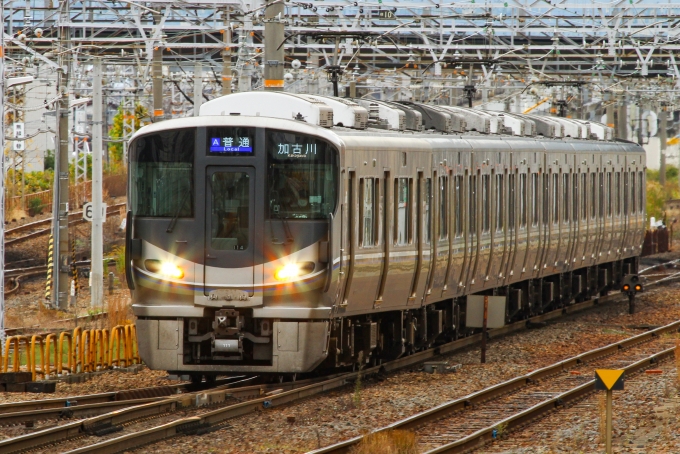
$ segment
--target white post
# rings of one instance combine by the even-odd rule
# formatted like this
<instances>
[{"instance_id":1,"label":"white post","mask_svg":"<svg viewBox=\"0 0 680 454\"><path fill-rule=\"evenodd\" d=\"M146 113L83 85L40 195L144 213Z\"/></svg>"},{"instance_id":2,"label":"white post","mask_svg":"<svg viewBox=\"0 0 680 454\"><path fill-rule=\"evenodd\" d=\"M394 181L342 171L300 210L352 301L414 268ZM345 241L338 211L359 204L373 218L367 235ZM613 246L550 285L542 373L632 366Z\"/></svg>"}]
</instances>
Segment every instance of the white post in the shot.
<instances>
[{"instance_id":1,"label":"white post","mask_svg":"<svg viewBox=\"0 0 680 454\"><path fill-rule=\"evenodd\" d=\"M0 135L2 147L0 155L0 347L5 345L5 333L4 274L5 259L4 254L4 242L5 196L4 180L5 170L4 160L5 138L5 122L4 99L6 89L5 85L4 64L4 23L0 35ZM4 18L4 1L0 1L0 17Z\"/></svg>"},{"instance_id":2,"label":"white post","mask_svg":"<svg viewBox=\"0 0 680 454\"><path fill-rule=\"evenodd\" d=\"M203 99L202 96L202 65L199 61L195 64L194 75L194 88L193 103L194 116L198 116L201 104Z\"/></svg>"},{"instance_id":3,"label":"white post","mask_svg":"<svg viewBox=\"0 0 680 454\"><path fill-rule=\"evenodd\" d=\"M93 113L92 136L92 202L93 206L91 252L91 308L101 308L103 301L103 236L102 209L103 205L102 194L102 94L102 82L101 59L95 57L93 75Z\"/></svg>"}]
</instances>

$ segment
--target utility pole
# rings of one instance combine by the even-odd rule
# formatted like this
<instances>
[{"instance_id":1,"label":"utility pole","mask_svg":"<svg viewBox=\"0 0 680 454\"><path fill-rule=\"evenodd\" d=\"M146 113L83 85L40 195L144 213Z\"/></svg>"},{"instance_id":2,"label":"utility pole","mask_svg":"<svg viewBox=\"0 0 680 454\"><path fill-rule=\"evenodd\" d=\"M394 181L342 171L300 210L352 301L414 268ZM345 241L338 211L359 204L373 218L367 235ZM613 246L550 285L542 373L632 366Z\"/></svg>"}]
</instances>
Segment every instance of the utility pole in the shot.
<instances>
[{"instance_id":1,"label":"utility pole","mask_svg":"<svg viewBox=\"0 0 680 454\"><path fill-rule=\"evenodd\" d=\"M667 114L665 105L661 107L658 117L659 121L659 128L658 135L660 143L660 184L663 186L666 182L666 157L667 135Z\"/></svg>"},{"instance_id":2,"label":"utility pole","mask_svg":"<svg viewBox=\"0 0 680 454\"><path fill-rule=\"evenodd\" d=\"M193 108L194 116L198 116L203 99L202 94L203 87L202 86L203 79L202 72L202 63L196 61L194 68L194 85L193 104Z\"/></svg>"},{"instance_id":3,"label":"utility pole","mask_svg":"<svg viewBox=\"0 0 680 454\"><path fill-rule=\"evenodd\" d=\"M283 75L284 73L284 46L281 45L284 39L284 31L283 18L285 10L284 2L268 1L265 11L264 39L265 49L264 87L265 91L283 91L284 85Z\"/></svg>"},{"instance_id":4,"label":"utility pole","mask_svg":"<svg viewBox=\"0 0 680 454\"><path fill-rule=\"evenodd\" d=\"M621 139L628 140L627 123L627 107L625 103L625 95L618 95L618 99L617 101L618 107L616 129L616 137Z\"/></svg>"},{"instance_id":5,"label":"utility pole","mask_svg":"<svg viewBox=\"0 0 680 454\"><path fill-rule=\"evenodd\" d=\"M232 80L231 65L231 55L232 37L230 25L230 9L228 8L223 11L223 18L225 27L224 34L224 49L222 52L223 65L222 70L222 95L226 95L231 94L231 84Z\"/></svg>"},{"instance_id":6,"label":"utility pole","mask_svg":"<svg viewBox=\"0 0 680 454\"><path fill-rule=\"evenodd\" d=\"M154 120L163 118L164 114L163 103L163 85L162 62L162 47L160 45L153 47L152 62L152 85L153 107L153 114ZM161 20L161 14L153 14L155 24L160 24Z\"/></svg>"},{"instance_id":7,"label":"utility pole","mask_svg":"<svg viewBox=\"0 0 680 454\"><path fill-rule=\"evenodd\" d=\"M94 58L93 73L93 112L92 135L92 203L93 208L92 215L91 252L91 308L99 308L103 307L103 226L102 211L103 207L102 192L102 114L103 107L102 84L102 67L100 58Z\"/></svg>"},{"instance_id":8,"label":"utility pole","mask_svg":"<svg viewBox=\"0 0 680 454\"><path fill-rule=\"evenodd\" d=\"M642 100L639 96L637 105L638 109L638 113L637 124L638 125L637 132L637 140L639 145L642 146L643 144L642 120Z\"/></svg>"},{"instance_id":9,"label":"utility pole","mask_svg":"<svg viewBox=\"0 0 680 454\"><path fill-rule=\"evenodd\" d=\"M57 90L60 97L57 106L57 120L58 124L57 145L57 152L55 158L55 174L53 206L53 236L59 252L54 255L54 291L52 299L53 304L62 310L66 310L68 306L68 291L71 277L68 222L69 202L69 174L68 170L69 146L68 128L69 108L70 36L69 19L69 1L64 1L61 5L59 20L59 66L57 82Z\"/></svg>"},{"instance_id":10,"label":"utility pole","mask_svg":"<svg viewBox=\"0 0 680 454\"><path fill-rule=\"evenodd\" d=\"M5 121L4 100L6 89L6 81L4 69L4 23L0 35L0 133L0 142L2 146L0 154L0 186L0 284L0 346L5 346L5 309L4 298L5 294L4 287L4 282L5 250L4 246L5 216L5 165L4 152L6 143L5 138ZM4 18L4 1L0 0L0 17Z\"/></svg>"}]
</instances>

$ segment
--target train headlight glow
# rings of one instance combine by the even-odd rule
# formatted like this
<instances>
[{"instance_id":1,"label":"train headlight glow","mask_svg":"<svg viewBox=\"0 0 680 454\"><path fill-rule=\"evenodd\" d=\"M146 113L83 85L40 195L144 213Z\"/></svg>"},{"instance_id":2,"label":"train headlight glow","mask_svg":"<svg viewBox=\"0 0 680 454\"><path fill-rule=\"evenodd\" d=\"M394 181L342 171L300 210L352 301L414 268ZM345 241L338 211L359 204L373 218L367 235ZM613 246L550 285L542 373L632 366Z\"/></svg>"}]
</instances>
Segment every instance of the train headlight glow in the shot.
<instances>
[{"instance_id":1,"label":"train headlight glow","mask_svg":"<svg viewBox=\"0 0 680 454\"><path fill-rule=\"evenodd\" d=\"M294 263L290 262L278 268L274 273L274 278L279 281L284 281L308 274L314 271L315 265L313 262L302 262Z\"/></svg>"},{"instance_id":2,"label":"train headlight glow","mask_svg":"<svg viewBox=\"0 0 680 454\"><path fill-rule=\"evenodd\" d=\"M148 271L166 276L172 278L176 279L180 279L184 277L184 273L182 269L173 263L171 262L161 262L160 260L156 260L148 259L150 260L145 260L144 264Z\"/></svg>"},{"instance_id":3,"label":"train headlight glow","mask_svg":"<svg viewBox=\"0 0 680 454\"><path fill-rule=\"evenodd\" d=\"M282 281L288 280L299 276L302 274L302 270L300 266L296 263L289 263L277 269L274 274L275 279Z\"/></svg>"},{"instance_id":4,"label":"train headlight glow","mask_svg":"<svg viewBox=\"0 0 680 454\"><path fill-rule=\"evenodd\" d=\"M162 274L176 279L180 279L184 277L184 271L176 265L170 262L162 262L161 267L160 273Z\"/></svg>"}]
</instances>

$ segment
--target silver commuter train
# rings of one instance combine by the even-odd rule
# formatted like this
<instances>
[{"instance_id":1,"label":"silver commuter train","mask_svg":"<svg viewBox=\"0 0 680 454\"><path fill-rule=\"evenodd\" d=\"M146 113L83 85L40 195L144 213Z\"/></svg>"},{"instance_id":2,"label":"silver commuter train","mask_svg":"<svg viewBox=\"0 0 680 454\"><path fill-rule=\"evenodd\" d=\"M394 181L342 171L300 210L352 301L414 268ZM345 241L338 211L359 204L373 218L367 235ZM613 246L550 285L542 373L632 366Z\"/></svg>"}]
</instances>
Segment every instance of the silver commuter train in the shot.
<instances>
[{"instance_id":1,"label":"silver commuter train","mask_svg":"<svg viewBox=\"0 0 680 454\"><path fill-rule=\"evenodd\" d=\"M297 120L222 113L167 121L140 128L130 143L126 274L132 294L141 357L149 367L198 378L237 372L295 374L391 359L470 332L465 326L466 296L474 294L505 295L507 320L517 319L608 292L637 269L645 222L645 153L638 145L622 141L481 134L475 132L399 131L319 126L298 113Z\"/></svg>"}]
</instances>

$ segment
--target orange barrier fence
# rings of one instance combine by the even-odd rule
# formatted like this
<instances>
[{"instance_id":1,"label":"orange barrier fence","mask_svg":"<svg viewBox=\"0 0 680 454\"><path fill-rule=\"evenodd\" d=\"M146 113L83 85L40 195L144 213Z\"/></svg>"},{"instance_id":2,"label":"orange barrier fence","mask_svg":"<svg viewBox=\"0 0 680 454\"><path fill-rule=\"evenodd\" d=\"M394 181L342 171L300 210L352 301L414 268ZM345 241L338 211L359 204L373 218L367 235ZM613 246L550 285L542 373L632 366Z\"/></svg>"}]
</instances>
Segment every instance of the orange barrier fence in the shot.
<instances>
[{"instance_id":1,"label":"orange barrier fence","mask_svg":"<svg viewBox=\"0 0 680 454\"><path fill-rule=\"evenodd\" d=\"M4 349L0 349L0 372L30 371L34 381L39 376L44 379L69 373L91 372L120 367L127 367L141 362L139 358L135 325L118 325L111 330L105 329L96 329L84 330L78 326L71 332L51 333L46 335L20 336L11 336L6 339Z\"/></svg>"}]
</instances>

